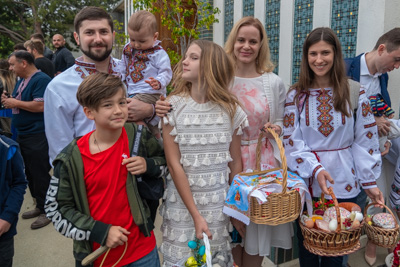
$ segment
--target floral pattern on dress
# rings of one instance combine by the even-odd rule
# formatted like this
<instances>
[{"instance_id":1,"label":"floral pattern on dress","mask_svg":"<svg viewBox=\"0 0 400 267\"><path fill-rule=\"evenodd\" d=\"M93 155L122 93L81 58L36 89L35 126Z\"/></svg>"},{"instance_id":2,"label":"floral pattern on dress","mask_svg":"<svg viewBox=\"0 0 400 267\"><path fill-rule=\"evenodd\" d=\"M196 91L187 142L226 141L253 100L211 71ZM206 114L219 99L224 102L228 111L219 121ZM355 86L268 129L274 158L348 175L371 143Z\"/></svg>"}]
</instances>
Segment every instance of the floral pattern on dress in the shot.
<instances>
[{"instance_id":1,"label":"floral pattern on dress","mask_svg":"<svg viewBox=\"0 0 400 267\"><path fill-rule=\"evenodd\" d=\"M270 110L267 99L263 91L262 77L247 79L235 77L235 81L233 86L232 91L237 97L247 115L249 126L243 130L241 151L242 157L243 170L252 169L256 169L256 150L258 137L261 129L268 121L270 116ZM266 166L277 167L277 163L274 157L273 148L270 142L266 139L264 139L262 144L261 153L261 164ZM243 142L248 142L248 145L243 145Z\"/></svg>"}]
</instances>

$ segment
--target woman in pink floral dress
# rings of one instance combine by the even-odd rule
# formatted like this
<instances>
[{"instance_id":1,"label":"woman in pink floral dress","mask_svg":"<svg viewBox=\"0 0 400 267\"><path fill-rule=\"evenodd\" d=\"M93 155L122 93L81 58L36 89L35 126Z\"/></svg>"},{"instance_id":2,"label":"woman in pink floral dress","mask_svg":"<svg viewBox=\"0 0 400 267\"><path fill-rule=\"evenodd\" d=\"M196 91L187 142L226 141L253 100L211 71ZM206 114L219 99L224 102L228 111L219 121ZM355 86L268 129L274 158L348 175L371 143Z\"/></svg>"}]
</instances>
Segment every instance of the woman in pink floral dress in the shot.
<instances>
[{"instance_id":1,"label":"woman in pink floral dress","mask_svg":"<svg viewBox=\"0 0 400 267\"><path fill-rule=\"evenodd\" d=\"M272 72L274 66L270 59L268 40L264 27L258 19L251 17L244 17L235 24L225 45L225 50L235 63L235 78L232 91L237 97L248 117L249 126L243 130L241 146L243 171L256 169L256 148L260 129L264 127L271 127L278 135L282 135L284 107L286 91L282 80ZM258 225L251 222L248 226L235 219L231 218L233 224L243 239L240 246L233 248L234 262L240 266L261 266L264 257L269 255L271 246L286 248L291 248L292 244L291 238L292 234L292 224L285 224L277 226ZM266 134L262 144L261 155L261 169L268 169L280 166L279 150L272 135Z\"/></svg>"}]
</instances>

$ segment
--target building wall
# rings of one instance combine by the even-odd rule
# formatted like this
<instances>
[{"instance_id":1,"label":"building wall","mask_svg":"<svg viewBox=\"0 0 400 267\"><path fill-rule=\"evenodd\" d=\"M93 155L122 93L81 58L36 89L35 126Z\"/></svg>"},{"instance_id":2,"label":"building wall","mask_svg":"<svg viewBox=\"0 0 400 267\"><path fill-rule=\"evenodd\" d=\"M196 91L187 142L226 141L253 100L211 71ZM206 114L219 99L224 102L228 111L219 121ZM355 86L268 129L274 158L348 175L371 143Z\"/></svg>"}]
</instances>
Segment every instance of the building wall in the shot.
<instances>
[{"instance_id":1,"label":"building wall","mask_svg":"<svg viewBox=\"0 0 400 267\"><path fill-rule=\"evenodd\" d=\"M363 52L372 50L378 38L387 31L395 27L399 27L400 1L396 0L351 0L345 1L335 0L214 0L214 6L219 8L221 12L218 17L219 23L214 24L213 31L213 41L223 46L227 36L234 23L246 14L255 15L264 25L270 38L271 54L278 50L278 55L271 55L276 62L278 75L282 78L287 88L296 81L298 71L296 67L299 61L298 44L302 45L306 34L314 28L323 26L332 28L338 35L343 47L343 53L345 57L355 56ZM399 116L400 88L400 70L393 70L389 75L389 90L392 102L392 106ZM269 12L271 5L280 5L279 13ZM279 34L273 32L278 27ZM279 25L275 25L277 20Z\"/></svg>"}]
</instances>

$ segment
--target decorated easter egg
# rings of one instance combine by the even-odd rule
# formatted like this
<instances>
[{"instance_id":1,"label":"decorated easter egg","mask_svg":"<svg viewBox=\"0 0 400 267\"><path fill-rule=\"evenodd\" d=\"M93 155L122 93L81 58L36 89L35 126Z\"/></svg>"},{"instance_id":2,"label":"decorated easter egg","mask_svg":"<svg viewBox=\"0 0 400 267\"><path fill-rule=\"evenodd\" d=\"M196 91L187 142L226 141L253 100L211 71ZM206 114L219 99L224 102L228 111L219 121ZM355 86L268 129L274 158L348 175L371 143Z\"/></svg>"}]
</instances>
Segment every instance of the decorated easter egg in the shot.
<instances>
[{"instance_id":1,"label":"decorated easter egg","mask_svg":"<svg viewBox=\"0 0 400 267\"><path fill-rule=\"evenodd\" d=\"M197 266L197 262L193 256L192 256L188 258L185 264L186 267L188 267Z\"/></svg>"},{"instance_id":2,"label":"decorated easter egg","mask_svg":"<svg viewBox=\"0 0 400 267\"><path fill-rule=\"evenodd\" d=\"M329 230L331 231L335 231L337 229L338 223L336 219L332 219L329 223Z\"/></svg>"},{"instance_id":3,"label":"decorated easter egg","mask_svg":"<svg viewBox=\"0 0 400 267\"><path fill-rule=\"evenodd\" d=\"M197 247L197 243L194 241L192 240L188 242L188 247L192 249L196 249Z\"/></svg>"},{"instance_id":4,"label":"decorated easter egg","mask_svg":"<svg viewBox=\"0 0 400 267\"><path fill-rule=\"evenodd\" d=\"M363 214L360 212L356 212L356 217L354 218L360 222L363 220Z\"/></svg>"},{"instance_id":5,"label":"decorated easter egg","mask_svg":"<svg viewBox=\"0 0 400 267\"><path fill-rule=\"evenodd\" d=\"M205 253L205 246L203 245L199 248L198 252L200 256L203 256Z\"/></svg>"}]
</instances>

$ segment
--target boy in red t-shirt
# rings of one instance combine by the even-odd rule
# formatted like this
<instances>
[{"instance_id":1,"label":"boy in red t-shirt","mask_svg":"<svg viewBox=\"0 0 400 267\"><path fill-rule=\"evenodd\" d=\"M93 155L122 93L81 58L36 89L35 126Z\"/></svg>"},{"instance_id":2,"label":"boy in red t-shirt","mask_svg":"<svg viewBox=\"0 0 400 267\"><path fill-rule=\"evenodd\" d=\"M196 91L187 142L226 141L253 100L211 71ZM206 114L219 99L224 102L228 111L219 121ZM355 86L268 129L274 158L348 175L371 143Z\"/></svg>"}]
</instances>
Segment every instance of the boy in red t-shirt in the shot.
<instances>
[{"instance_id":1,"label":"boy in red t-shirt","mask_svg":"<svg viewBox=\"0 0 400 267\"><path fill-rule=\"evenodd\" d=\"M133 143L137 127L132 124L125 124L128 117L128 111L126 97L126 90L119 77L102 73L96 73L87 77L78 88L77 95L78 102L82 105L86 116L90 119L95 121L96 129L77 140L72 141L57 157L54 162L54 172L47 195L45 208L48 218L52 220L57 231L66 236L74 239L74 255L76 259L76 266L81 266L82 259L100 246L106 246L111 249L106 256L101 256L94 262L94 266L133 266L156 267L160 265L156 246L156 242L152 229L154 228L146 202L141 199L137 188L136 181L133 175L142 175L144 179L148 177L159 177L163 174L166 163L163 151L156 139L144 129L140 140L139 154L144 156L130 157L129 140Z\"/></svg>"}]
</instances>

